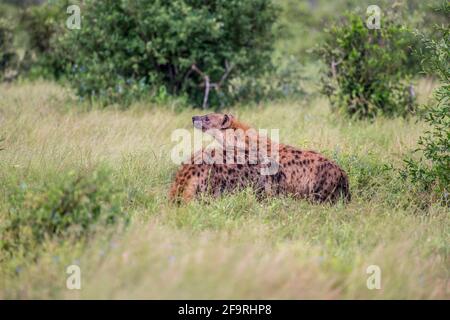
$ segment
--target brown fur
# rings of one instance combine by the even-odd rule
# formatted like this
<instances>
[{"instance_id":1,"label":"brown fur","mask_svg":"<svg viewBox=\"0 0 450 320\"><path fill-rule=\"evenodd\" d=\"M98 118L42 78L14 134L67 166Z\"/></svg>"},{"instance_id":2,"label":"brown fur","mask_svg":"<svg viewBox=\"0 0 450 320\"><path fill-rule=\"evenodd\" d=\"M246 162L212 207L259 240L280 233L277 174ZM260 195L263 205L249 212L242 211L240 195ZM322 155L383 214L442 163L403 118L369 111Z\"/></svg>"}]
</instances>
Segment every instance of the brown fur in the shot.
<instances>
[{"instance_id":1,"label":"brown fur","mask_svg":"<svg viewBox=\"0 0 450 320\"><path fill-rule=\"evenodd\" d=\"M169 198L173 201L180 201L187 202L203 194L218 196L223 193L236 191L250 186L261 196L289 195L299 198L303 198L316 202L328 202L335 203L342 195L346 202L351 199L347 175L338 165L316 152L300 150L290 146L281 144L274 144L269 140L264 140L257 135L245 135L245 143L242 150L235 146L227 149L229 139L236 139L235 131L241 129L245 131L250 129L250 127L236 120L231 115L212 114L201 117L193 117L195 127L203 130L218 129L215 138L223 145L223 149L205 149L198 152L191 157L191 163L182 165L178 171L169 193ZM268 166L259 155L255 164L251 162L249 156L250 146L255 146L268 149L268 155L272 160L276 153L271 151L278 151L279 157L276 161L280 169L273 175L262 175L260 169ZM225 160L228 155L235 162L222 164L210 163L193 164L196 157L213 157L220 151ZM242 151L244 161L236 163L238 150Z\"/></svg>"}]
</instances>

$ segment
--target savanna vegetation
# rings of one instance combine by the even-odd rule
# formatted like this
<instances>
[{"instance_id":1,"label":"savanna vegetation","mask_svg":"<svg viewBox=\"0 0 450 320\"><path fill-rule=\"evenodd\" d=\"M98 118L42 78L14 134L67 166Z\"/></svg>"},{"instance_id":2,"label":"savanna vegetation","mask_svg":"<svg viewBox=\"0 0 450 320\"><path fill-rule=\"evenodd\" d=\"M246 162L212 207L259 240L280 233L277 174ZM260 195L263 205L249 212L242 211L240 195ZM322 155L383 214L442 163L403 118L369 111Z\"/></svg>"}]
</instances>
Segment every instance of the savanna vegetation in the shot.
<instances>
[{"instance_id":1,"label":"savanna vegetation","mask_svg":"<svg viewBox=\"0 0 450 320\"><path fill-rule=\"evenodd\" d=\"M450 144L448 3L439 1L426 4L422 1L381 2L381 29L366 29L366 3L362 1L295 1L291 0L213 1L91 1L5 1L0 4L0 252L0 298L169 298L225 298L414 299L450 299L450 215L449 204ZM169 203L166 195L177 167L171 160L171 133L178 128L192 129L191 116L215 110L229 112L256 128L279 129L281 142L321 152L338 163L349 175L352 200L349 204L319 205L284 197L260 200L250 190L180 206ZM65 28L67 4L79 4L83 13L80 31ZM81 266L82 290L67 290L66 267L73 264ZM378 265L382 271L381 290L369 290L366 283L369 265ZM209 80L212 91L205 92Z\"/></svg>"}]
</instances>

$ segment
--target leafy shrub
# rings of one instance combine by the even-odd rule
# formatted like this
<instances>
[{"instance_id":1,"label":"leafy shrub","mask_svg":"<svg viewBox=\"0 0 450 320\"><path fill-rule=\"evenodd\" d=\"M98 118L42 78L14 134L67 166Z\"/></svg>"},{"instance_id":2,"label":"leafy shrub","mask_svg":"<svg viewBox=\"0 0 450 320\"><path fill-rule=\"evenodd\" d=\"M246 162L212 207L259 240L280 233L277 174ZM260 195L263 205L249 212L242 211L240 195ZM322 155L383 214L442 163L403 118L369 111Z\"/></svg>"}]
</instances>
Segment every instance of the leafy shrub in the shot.
<instances>
[{"instance_id":1,"label":"leafy shrub","mask_svg":"<svg viewBox=\"0 0 450 320\"><path fill-rule=\"evenodd\" d=\"M36 77L53 78L57 79L64 75L66 66L66 57L65 53L59 50L57 42L58 38L65 31L64 27L64 23L67 18L66 9L69 1L59 0L45 3L41 5L31 6L24 10L21 18L23 27L27 33L29 39L22 69L28 73L32 78Z\"/></svg>"},{"instance_id":2,"label":"leafy shrub","mask_svg":"<svg viewBox=\"0 0 450 320\"><path fill-rule=\"evenodd\" d=\"M323 91L329 97L333 107L349 115L359 118L371 118L381 114L389 116L398 115L404 115L413 108L414 102L412 87L408 88L407 81L409 72L407 67L408 55L410 51L409 47L413 41L413 35L407 28L397 23L395 17L382 16L382 25L380 29L368 29L365 24L365 20L355 13L348 14L343 23L333 25L326 33L326 41L316 52L320 55L327 69L326 74L322 77Z\"/></svg>"},{"instance_id":3,"label":"leafy shrub","mask_svg":"<svg viewBox=\"0 0 450 320\"><path fill-rule=\"evenodd\" d=\"M100 1L86 0L82 8L83 17L80 30L67 30L59 46L70 55L71 65L69 80L80 96L97 99L108 102L125 101L147 94L152 90L157 93L164 89L170 95L187 94L191 102L200 105L204 95L203 78L199 73L192 70L194 64L215 83L219 83L226 73L226 65L233 67L225 80L230 80L236 77L256 76L266 71L270 66L273 37L272 25L276 17L276 10L270 0L229 1L213 0L208 2L197 0L152 1L148 0ZM229 95L227 81L217 90L211 90L210 105L217 105L220 99Z\"/></svg>"},{"instance_id":4,"label":"leafy shrub","mask_svg":"<svg viewBox=\"0 0 450 320\"><path fill-rule=\"evenodd\" d=\"M419 139L418 143L419 147L414 152L420 155L419 159L414 159L410 157L406 159L406 167L403 172L403 176L411 178L412 182L420 187L424 192L433 192L443 203L450 204L449 194L450 190L450 44L450 34L449 25L438 29L436 33L443 35L436 40L424 37L423 41L428 49L434 54L426 55L423 63L425 71L429 73L438 75L442 84L434 93L436 103L429 108L425 116L425 120L429 125L430 129L425 132ZM442 10L448 14L450 13L450 5L444 3Z\"/></svg>"},{"instance_id":5,"label":"leafy shrub","mask_svg":"<svg viewBox=\"0 0 450 320\"><path fill-rule=\"evenodd\" d=\"M10 21L5 18L0 18L0 81L5 79L10 78L17 72L18 62L18 57L13 47L13 40L14 36Z\"/></svg>"},{"instance_id":6,"label":"leafy shrub","mask_svg":"<svg viewBox=\"0 0 450 320\"><path fill-rule=\"evenodd\" d=\"M58 237L81 237L87 235L98 227L108 225L120 220L126 221L121 210L121 201L120 194L112 188L108 176L108 172L104 170L96 170L92 174L76 176L72 174L65 175L61 181L48 183L39 188L32 188L23 183L10 195L9 200L11 205L0 228L0 248L6 252L11 252L21 249L31 249L47 238Z\"/></svg>"}]
</instances>

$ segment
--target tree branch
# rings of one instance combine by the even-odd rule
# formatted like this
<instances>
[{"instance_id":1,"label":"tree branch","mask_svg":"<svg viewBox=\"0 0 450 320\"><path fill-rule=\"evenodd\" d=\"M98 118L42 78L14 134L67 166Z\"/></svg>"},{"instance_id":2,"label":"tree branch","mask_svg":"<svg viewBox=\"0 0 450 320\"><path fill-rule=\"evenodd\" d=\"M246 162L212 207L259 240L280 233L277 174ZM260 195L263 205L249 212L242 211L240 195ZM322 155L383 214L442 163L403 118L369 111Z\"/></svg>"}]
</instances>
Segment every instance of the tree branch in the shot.
<instances>
[{"instance_id":1,"label":"tree branch","mask_svg":"<svg viewBox=\"0 0 450 320\"><path fill-rule=\"evenodd\" d=\"M210 89L213 88L217 91L219 91L221 87L227 78L234 67L233 63L230 65L226 59L225 64L225 71L220 80L218 83L211 83L210 81L210 77L199 69L194 63L191 67L191 70L199 74L204 80L203 84L201 84L201 87L205 87L204 99L203 100L202 108L205 109L208 107L208 101L209 97Z\"/></svg>"}]
</instances>

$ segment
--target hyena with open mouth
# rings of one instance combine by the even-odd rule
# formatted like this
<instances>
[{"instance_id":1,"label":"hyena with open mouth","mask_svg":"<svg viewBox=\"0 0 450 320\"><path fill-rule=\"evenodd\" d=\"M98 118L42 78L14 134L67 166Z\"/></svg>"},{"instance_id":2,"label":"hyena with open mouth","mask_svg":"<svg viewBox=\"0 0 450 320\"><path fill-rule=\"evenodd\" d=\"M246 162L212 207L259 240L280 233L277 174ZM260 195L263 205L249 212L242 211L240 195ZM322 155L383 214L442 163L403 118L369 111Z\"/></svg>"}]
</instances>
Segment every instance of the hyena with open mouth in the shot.
<instances>
[{"instance_id":1,"label":"hyena with open mouth","mask_svg":"<svg viewBox=\"0 0 450 320\"><path fill-rule=\"evenodd\" d=\"M194 127L212 135L219 142L220 148L204 149L192 155L189 163L183 164L177 173L169 193L169 198L176 202L182 201L187 202L203 194L215 196L249 187L253 187L259 196L272 196L285 195L307 199L314 202L325 202L336 203L341 196L346 202L351 200L347 175L338 165L317 152L301 150L287 145L276 143L264 136L259 135L256 131L249 126L240 122L231 115L214 113L206 115L193 117Z\"/></svg>"}]
</instances>

